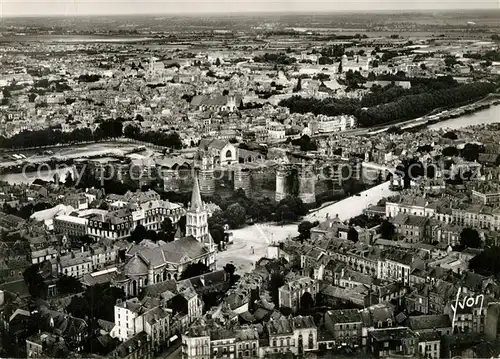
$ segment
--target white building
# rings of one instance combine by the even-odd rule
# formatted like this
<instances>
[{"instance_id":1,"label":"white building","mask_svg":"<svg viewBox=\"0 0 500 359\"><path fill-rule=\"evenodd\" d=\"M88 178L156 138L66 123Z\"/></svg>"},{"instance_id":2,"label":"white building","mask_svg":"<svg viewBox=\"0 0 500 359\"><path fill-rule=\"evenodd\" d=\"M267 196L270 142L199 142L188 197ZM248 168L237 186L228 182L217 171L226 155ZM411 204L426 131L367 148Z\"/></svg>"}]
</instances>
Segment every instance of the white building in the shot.
<instances>
[{"instance_id":1,"label":"white building","mask_svg":"<svg viewBox=\"0 0 500 359\"><path fill-rule=\"evenodd\" d=\"M286 139L286 133L285 128L282 124L273 122L271 122L266 127L268 135L268 141L272 142L276 142L283 141Z\"/></svg>"}]
</instances>

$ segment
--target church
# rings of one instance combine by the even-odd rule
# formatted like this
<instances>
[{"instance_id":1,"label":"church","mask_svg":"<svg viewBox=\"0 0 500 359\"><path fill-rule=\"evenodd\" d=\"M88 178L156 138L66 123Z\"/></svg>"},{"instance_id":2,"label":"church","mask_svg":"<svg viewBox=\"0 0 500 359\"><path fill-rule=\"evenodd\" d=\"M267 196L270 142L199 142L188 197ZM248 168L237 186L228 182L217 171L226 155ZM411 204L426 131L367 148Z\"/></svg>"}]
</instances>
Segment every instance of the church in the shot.
<instances>
[{"instance_id":1,"label":"church","mask_svg":"<svg viewBox=\"0 0 500 359\"><path fill-rule=\"evenodd\" d=\"M131 244L126 253L126 262L122 268L121 275L114 278L114 285L123 289L127 296L137 296L143 287L169 280L179 280L184 270L191 264L202 262L213 271L216 265L216 249L208 229L208 206L202 201L198 179L195 177L191 200L186 213L186 233L184 237L168 243L158 244L152 244L148 246Z\"/></svg>"}]
</instances>

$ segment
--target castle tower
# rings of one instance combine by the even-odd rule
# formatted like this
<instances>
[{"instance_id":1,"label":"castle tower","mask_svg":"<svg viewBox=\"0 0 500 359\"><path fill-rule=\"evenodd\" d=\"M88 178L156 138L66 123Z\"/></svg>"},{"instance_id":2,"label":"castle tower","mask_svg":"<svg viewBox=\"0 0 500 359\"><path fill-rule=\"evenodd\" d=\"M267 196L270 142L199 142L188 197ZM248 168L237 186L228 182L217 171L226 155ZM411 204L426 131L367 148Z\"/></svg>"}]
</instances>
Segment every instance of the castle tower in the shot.
<instances>
[{"instance_id":1,"label":"castle tower","mask_svg":"<svg viewBox=\"0 0 500 359\"><path fill-rule=\"evenodd\" d=\"M186 214L186 236L193 236L199 241L208 245L211 245L211 237L208 230L208 214L205 206L201 198L200 189L198 179L195 175L194 183L191 200L189 207Z\"/></svg>"},{"instance_id":2,"label":"castle tower","mask_svg":"<svg viewBox=\"0 0 500 359\"><path fill-rule=\"evenodd\" d=\"M201 155L201 159L200 182L200 190L203 195L210 196L214 194L215 189L214 166L214 160L213 156L206 152Z\"/></svg>"},{"instance_id":3,"label":"castle tower","mask_svg":"<svg viewBox=\"0 0 500 359\"><path fill-rule=\"evenodd\" d=\"M281 166L276 169L276 188L275 197L276 201L281 201L281 200L286 198L288 194L287 191L287 178L288 172L286 168Z\"/></svg>"},{"instance_id":4,"label":"castle tower","mask_svg":"<svg viewBox=\"0 0 500 359\"><path fill-rule=\"evenodd\" d=\"M313 166L304 166L299 173L299 198L305 203L312 203L316 202L315 189L316 179Z\"/></svg>"},{"instance_id":5,"label":"castle tower","mask_svg":"<svg viewBox=\"0 0 500 359\"><path fill-rule=\"evenodd\" d=\"M161 177L163 180L164 187L164 191L169 192L176 192L180 191L180 181L179 174L178 170L176 170L169 168L161 168L160 171Z\"/></svg>"},{"instance_id":6,"label":"castle tower","mask_svg":"<svg viewBox=\"0 0 500 359\"><path fill-rule=\"evenodd\" d=\"M244 168L245 169L243 169L239 167L235 170L234 175L234 189L236 190L242 188L247 196L250 194L251 190L251 174L249 170Z\"/></svg>"}]
</instances>

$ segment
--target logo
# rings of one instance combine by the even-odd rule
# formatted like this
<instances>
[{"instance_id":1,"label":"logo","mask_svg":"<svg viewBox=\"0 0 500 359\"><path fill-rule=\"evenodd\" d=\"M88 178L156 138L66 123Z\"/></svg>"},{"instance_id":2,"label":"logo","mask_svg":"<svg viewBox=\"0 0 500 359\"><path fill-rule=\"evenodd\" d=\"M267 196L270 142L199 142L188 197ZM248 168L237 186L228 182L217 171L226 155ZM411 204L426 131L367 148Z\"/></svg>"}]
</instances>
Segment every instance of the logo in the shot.
<instances>
[{"instance_id":1,"label":"logo","mask_svg":"<svg viewBox=\"0 0 500 359\"><path fill-rule=\"evenodd\" d=\"M464 296L461 302L460 300L461 288L459 288L457 293L456 300L455 304L451 304L451 308L453 312L452 329L454 331L457 311L458 307L462 309L468 308L472 308L477 307L480 301L480 310L479 312L481 315L484 301L484 295L482 294L475 297L469 296Z\"/></svg>"}]
</instances>

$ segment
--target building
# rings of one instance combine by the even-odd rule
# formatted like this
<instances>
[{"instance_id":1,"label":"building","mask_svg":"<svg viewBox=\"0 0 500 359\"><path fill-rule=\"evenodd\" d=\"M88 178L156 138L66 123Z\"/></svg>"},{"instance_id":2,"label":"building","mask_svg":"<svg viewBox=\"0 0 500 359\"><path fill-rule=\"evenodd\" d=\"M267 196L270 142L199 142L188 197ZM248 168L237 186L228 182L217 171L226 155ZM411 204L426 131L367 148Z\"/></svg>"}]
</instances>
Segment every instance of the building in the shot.
<instances>
[{"instance_id":1,"label":"building","mask_svg":"<svg viewBox=\"0 0 500 359\"><path fill-rule=\"evenodd\" d=\"M348 309L344 310L330 310L325 313L325 327L333 336L335 340L335 344L337 345L356 347L361 345L362 329L362 321L360 312L356 309Z\"/></svg>"},{"instance_id":2,"label":"building","mask_svg":"<svg viewBox=\"0 0 500 359\"><path fill-rule=\"evenodd\" d=\"M192 326L187 333L182 335L182 359L207 359L211 357L211 341L209 328L205 326Z\"/></svg>"},{"instance_id":3,"label":"building","mask_svg":"<svg viewBox=\"0 0 500 359\"><path fill-rule=\"evenodd\" d=\"M441 335L437 332L429 332L422 334L418 334L418 354L425 358L434 359L439 359L441 356Z\"/></svg>"},{"instance_id":4,"label":"building","mask_svg":"<svg viewBox=\"0 0 500 359\"><path fill-rule=\"evenodd\" d=\"M154 191L150 190L146 192L128 192L122 196L113 195L109 196L111 210L105 213L94 211L88 218L88 235L96 239L100 238L105 239L118 240L128 238L130 234L139 224L144 226L148 230L159 230L164 220L168 217L175 225L185 212L183 206L179 204L161 200L159 194Z\"/></svg>"},{"instance_id":5,"label":"building","mask_svg":"<svg viewBox=\"0 0 500 359\"><path fill-rule=\"evenodd\" d=\"M88 209L88 200L87 196L83 193L72 193L64 197L63 201L65 205L73 207L76 210L81 210Z\"/></svg>"},{"instance_id":6,"label":"building","mask_svg":"<svg viewBox=\"0 0 500 359\"><path fill-rule=\"evenodd\" d=\"M212 139L205 140L201 140L198 149L202 151L208 152L213 157L215 166L227 166L233 164L237 164L239 159L238 148L234 145L228 141L224 140Z\"/></svg>"},{"instance_id":7,"label":"building","mask_svg":"<svg viewBox=\"0 0 500 359\"><path fill-rule=\"evenodd\" d=\"M290 352L296 355L302 355L309 351L314 351L318 349L317 340L317 329L312 317L309 316L305 317L300 316L287 319L272 320L267 323L268 334L269 338L269 346L268 353L283 353Z\"/></svg>"},{"instance_id":8,"label":"building","mask_svg":"<svg viewBox=\"0 0 500 359\"><path fill-rule=\"evenodd\" d=\"M287 283L279 288L278 292L279 296L279 306L291 308L293 313L296 313L301 307L303 301L307 292L310 296L310 298L313 302L308 305L313 305L316 299L316 295L318 294L319 290L319 282L309 277L302 277Z\"/></svg>"},{"instance_id":9,"label":"building","mask_svg":"<svg viewBox=\"0 0 500 359\"><path fill-rule=\"evenodd\" d=\"M378 261L378 266L377 277L381 279L400 282L406 285L410 284L410 273L416 268L423 267L424 263L417 254L412 252L398 249L391 249L383 254L385 258Z\"/></svg>"},{"instance_id":10,"label":"building","mask_svg":"<svg viewBox=\"0 0 500 359\"><path fill-rule=\"evenodd\" d=\"M472 200L485 205L496 206L500 204L500 186L494 183L488 182L480 182L471 190Z\"/></svg>"},{"instance_id":11,"label":"building","mask_svg":"<svg viewBox=\"0 0 500 359\"><path fill-rule=\"evenodd\" d=\"M440 335L452 335L452 324L449 315L443 314L437 314L435 315L427 315L413 316L408 318L408 327L417 333L421 334L437 332Z\"/></svg>"},{"instance_id":12,"label":"building","mask_svg":"<svg viewBox=\"0 0 500 359\"><path fill-rule=\"evenodd\" d=\"M60 257L56 257L55 259L51 259L52 266L54 272L78 278L82 278L86 273L91 273L93 269L93 265L92 258L86 253L73 253Z\"/></svg>"},{"instance_id":13,"label":"building","mask_svg":"<svg viewBox=\"0 0 500 359\"><path fill-rule=\"evenodd\" d=\"M385 358L398 355L411 356L417 354L418 342L418 335L410 329L406 327L395 327L397 328L375 329L369 332L369 344L368 348L370 353L377 359Z\"/></svg>"},{"instance_id":14,"label":"building","mask_svg":"<svg viewBox=\"0 0 500 359\"><path fill-rule=\"evenodd\" d=\"M70 236L75 237L79 237L83 236L87 234L87 229L88 221L86 218L82 218L77 216L66 215L62 215L54 218L53 222L54 228L55 233L61 233Z\"/></svg>"},{"instance_id":15,"label":"building","mask_svg":"<svg viewBox=\"0 0 500 359\"><path fill-rule=\"evenodd\" d=\"M171 315L168 309L164 308L160 301L146 296L142 301L134 298L124 301L115 305L115 325L110 333L111 337L115 337L124 343L142 332L147 334L147 340L151 342L153 348L158 350L168 343L170 336L170 319Z\"/></svg>"},{"instance_id":16,"label":"building","mask_svg":"<svg viewBox=\"0 0 500 359\"><path fill-rule=\"evenodd\" d=\"M426 226L429 220L427 217L416 216L403 213L398 213L392 220L393 225L394 224L396 233L405 238L405 240L411 243L416 243L421 241L424 239Z\"/></svg>"},{"instance_id":17,"label":"building","mask_svg":"<svg viewBox=\"0 0 500 359\"><path fill-rule=\"evenodd\" d=\"M267 140L271 142L277 142L284 141L286 138L286 133L285 128L282 124L278 123L270 123L266 126L267 132Z\"/></svg>"},{"instance_id":18,"label":"building","mask_svg":"<svg viewBox=\"0 0 500 359\"><path fill-rule=\"evenodd\" d=\"M386 202L386 217L395 217L399 213L408 214L416 216L433 217L436 211L436 206L424 198L420 197L416 197L400 196L397 201L391 200Z\"/></svg>"},{"instance_id":19,"label":"building","mask_svg":"<svg viewBox=\"0 0 500 359\"><path fill-rule=\"evenodd\" d=\"M236 347L236 354L238 358L245 357L259 357L259 334L258 330L256 326L249 326L240 328L235 331Z\"/></svg>"}]
</instances>

